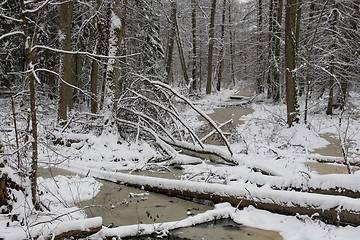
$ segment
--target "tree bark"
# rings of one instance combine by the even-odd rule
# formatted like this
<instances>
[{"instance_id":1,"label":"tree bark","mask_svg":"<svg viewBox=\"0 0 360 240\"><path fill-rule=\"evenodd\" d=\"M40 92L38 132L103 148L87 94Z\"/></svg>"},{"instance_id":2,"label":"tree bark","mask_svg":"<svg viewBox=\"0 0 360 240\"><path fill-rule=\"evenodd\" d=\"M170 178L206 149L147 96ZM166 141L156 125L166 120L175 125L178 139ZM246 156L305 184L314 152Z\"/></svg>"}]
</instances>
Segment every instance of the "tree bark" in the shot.
<instances>
[{"instance_id":1,"label":"tree bark","mask_svg":"<svg viewBox=\"0 0 360 240\"><path fill-rule=\"evenodd\" d=\"M92 113L96 114L98 109L97 92L97 85L98 81L99 69L98 64L96 60L93 60L91 66L90 82L91 102L91 113Z\"/></svg>"},{"instance_id":2,"label":"tree bark","mask_svg":"<svg viewBox=\"0 0 360 240\"><path fill-rule=\"evenodd\" d=\"M328 115L332 115L333 111L333 100L334 94L335 78L334 80L335 74L335 57L334 53L336 46L336 38L337 32L336 32L338 17L338 12L336 8L336 4L334 0L331 3L331 7L334 9L332 13L333 15L330 22L331 33L333 36L333 42L331 45L330 51L332 52L330 57L329 70L330 74L329 87L329 92L327 108L326 113Z\"/></svg>"},{"instance_id":3,"label":"tree bark","mask_svg":"<svg viewBox=\"0 0 360 240\"><path fill-rule=\"evenodd\" d=\"M104 126L102 134L105 135L117 135L118 131L115 119L116 109L116 105L117 97L116 99L118 81L120 74L120 68L119 70L120 63L113 57L122 55L121 54L122 28L121 21L121 4L120 0L116 0L111 7L111 17L112 23L110 27L109 40L109 56L112 56L108 60L105 83L104 100L103 110L104 116Z\"/></svg>"},{"instance_id":4,"label":"tree bark","mask_svg":"<svg viewBox=\"0 0 360 240\"><path fill-rule=\"evenodd\" d=\"M270 0L269 9L269 19L268 40L268 64L267 85L267 95L268 99L273 97L273 93L275 88L273 79L274 65L273 57L274 49L274 25L276 24L275 20L274 1L275 0Z\"/></svg>"},{"instance_id":5,"label":"tree bark","mask_svg":"<svg viewBox=\"0 0 360 240\"><path fill-rule=\"evenodd\" d=\"M192 76L192 89L196 91L198 86L197 81L198 81L197 78L197 48L196 29L197 25L196 20L197 11L196 0L191 0L192 16L191 15L192 21Z\"/></svg>"},{"instance_id":6,"label":"tree bark","mask_svg":"<svg viewBox=\"0 0 360 240\"><path fill-rule=\"evenodd\" d=\"M263 79L263 72L262 68L263 68L262 64L263 60L263 55L262 50L263 52L262 41L262 21L263 23L262 16L262 0L258 0L257 23L257 64L256 87L256 91L259 95L260 94L264 92Z\"/></svg>"},{"instance_id":7,"label":"tree bark","mask_svg":"<svg viewBox=\"0 0 360 240\"><path fill-rule=\"evenodd\" d=\"M211 94L212 84L212 79L213 71L212 73L213 57L214 40L215 32L214 28L215 22L216 4L216 0L212 0L211 15L210 19L209 38L208 57L207 76L206 94Z\"/></svg>"},{"instance_id":8,"label":"tree bark","mask_svg":"<svg viewBox=\"0 0 360 240\"><path fill-rule=\"evenodd\" d=\"M297 0L287 0L286 5L285 33L285 66L286 70L285 74L286 80L286 94L287 116L287 122L289 126L292 126L294 123L299 121L299 108L297 100L296 74L294 71L296 71L296 52L295 31L296 9L297 4Z\"/></svg>"},{"instance_id":9,"label":"tree bark","mask_svg":"<svg viewBox=\"0 0 360 240\"><path fill-rule=\"evenodd\" d=\"M170 24L171 24L170 34L168 40L167 54L166 67L166 73L167 83L170 84L173 82L172 69L173 54L174 48L174 44L176 31L176 27L175 25L177 12L176 7L176 2L172 1L171 2L171 20Z\"/></svg>"},{"instance_id":10,"label":"tree bark","mask_svg":"<svg viewBox=\"0 0 360 240\"><path fill-rule=\"evenodd\" d=\"M32 158L30 176L32 200L34 206L36 210L40 207L37 202L37 173L38 151L38 145L37 124L36 107L35 84L35 77L32 69L34 66L33 62L34 58L34 55L32 51L32 43L31 39L28 35L27 28L27 17L25 11L25 5L24 0L21 0L20 4L21 10L22 25L22 29L24 34L23 37L25 49L26 68L27 72L26 78L25 82L29 82L30 98L30 116L31 122L32 144Z\"/></svg>"},{"instance_id":11,"label":"tree bark","mask_svg":"<svg viewBox=\"0 0 360 240\"><path fill-rule=\"evenodd\" d=\"M235 60L234 59L235 56L234 49L233 35L232 24L233 24L231 11L232 9L231 0L228 0L228 13L229 31L230 49L230 55L231 73L232 80L234 87L236 84L236 82L234 64Z\"/></svg>"},{"instance_id":12,"label":"tree bark","mask_svg":"<svg viewBox=\"0 0 360 240\"><path fill-rule=\"evenodd\" d=\"M226 7L226 0L223 0L222 18L221 31L221 43L219 57L220 57L218 75L218 79L216 88L218 92L219 91L220 91L222 79L222 75L224 66L224 60L225 54L224 56L225 48L225 25Z\"/></svg>"},{"instance_id":13,"label":"tree bark","mask_svg":"<svg viewBox=\"0 0 360 240\"><path fill-rule=\"evenodd\" d=\"M118 86L119 92L117 96L118 98L122 92L126 89L126 85L125 85L127 77L127 53L125 37L126 28L127 8L128 4L128 0L124 0L123 6L123 10L121 18L121 35L122 37L121 50L120 67L121 71L120 78Z\"/></svg>"},{"instance_id":14,"label":"tree bark","mask_svg":"<svg viewBox=\"0 0 360 240\"><path fill-rule=\"evenodd\" d=\"M60 83L59 106L58 107L58 120L67 120L67 108L71 109L73 106L73 102L72 95L73 97L72 88L66 85L63 81L68 83L72 83L73 76L72 72L73 68L73 56L69 54L62 54L61 59L61 76L62 80ZM73 1L68 1L62 0L60 7L60 25L63 37L62 42L62 49L66 51L71 51L71 27L73 11Z\"/></svg>"},{"instance_id":15,"label":"tree bark","mask_svg":"<svg viewBox=\"0 0 360 240\"><path fill-rule=\"evenodd\" d=\"M278 0L277 11L277 16L275 30L275 36L276 34L275 43L275 63L274 78L273 80L276 87L275 88L273 94L273 98L275 102L281 101L280 100L280 88L281 84L280 80L281 66L280 61L281 47L280 43L281 35L281 30L283 11L283 0Z\"/></svg>"},{"instance_id":16,"label":"tree bark","mask_svg":"<svg viewBox=\"0 0 360 240\"><path fill-rule=\"evenodd\" d=\"M186 86L190 85L189 84L189 79L187 71L187 69L186 65L184 52L180 36L180 34L177 19L177 18L176 14L174 20L176 31L176 41L179 54L180 61L182 69L182 71L184 79Z\"/></svg>"}]
</instances>

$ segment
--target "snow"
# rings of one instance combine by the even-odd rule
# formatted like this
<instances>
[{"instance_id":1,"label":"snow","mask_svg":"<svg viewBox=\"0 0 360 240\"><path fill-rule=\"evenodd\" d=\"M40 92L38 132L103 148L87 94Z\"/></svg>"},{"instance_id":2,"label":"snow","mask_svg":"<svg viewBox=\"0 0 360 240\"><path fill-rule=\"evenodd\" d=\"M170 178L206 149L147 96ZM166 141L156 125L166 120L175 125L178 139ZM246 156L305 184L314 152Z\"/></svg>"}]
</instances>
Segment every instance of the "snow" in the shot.
<instances>
[{"instance_id":1,"label":"snow","mask_svg":"<svg viewBox=\"0 0 360 240\"><path fill-rule=\"evenodd\" d=\"M78 202L91 199L99 192L101 184L91 177L87 177L83 178L78 176L56 176L53 178L38 178L39 190L40 194L39 199L43 205L47 208L35 215L31 214L34 210L30 198L31 194L26 197L19 191L12 191L13 196L18 200L14 202L12 214L18 216L18 219L25 219L26 223L20 223L15 221L11 221L5 214L0 217L0 228L5 230L0 232L0 238L7 239L28 239L37 236L41 239L45 238L55 233L60 233L64 230L68 229L69 225L72 229L85 230L84 226L92 227L95 224L99 224L100 218L84 221L85 215L82 209L74 206ZM10 168L5 170L12 175L14 180L16 180L16 175ZM23 182L24 179L17 179ZM49 213L47 209L52 210Z\"/></svg>"},{"instance_id":2,"label":"snow","mask_svg":"<svg viewBox=\"0 0 360 240\"><path fill-rule=\"evenodd\" d=\"M30 198L19 191L12 192L17 201L11 214L17 214L19 219L27 219L25 224L15 221L11 222L8 215L1 215L0 222L0 238L9 239L24 239L37 236L44 238L71 229L83 229L101 224L101 217L87 220L83 210L75 206L79 202L91 199L101 190L101 184L94 178L100 178L118 182L123 182L207 193L213 193L225 196L240 196L246 199L270 203L280 203L287 206L311 207L320 212L335 208L360 213L360 199L341 196L332 196L312 193L308 193L308 189L331 190L347 190L360 193L360 171L350 175L340 174L321 175L304 164L320 158L342 162L341 157L322 156L313 152L319 148L325 148L329 143L319 134L328 133L343 137L346 125L340 125L337 116L330 119L324 115L311 112L309 125L300 123L289 129L286 124L286 110L283 104L276 105L262 102L247 104L255 112L240 117L245 123L237 126L234 132L239 139L230 143L235 155L232 156L224 146L216 146L204 144L203 148L208 151L220 154L239 165L235 166L214 163L206 159L184 155L180 152L173 151L174 158L157 164L166 167L170 164L182 164L183 174L180 180L175 180L125 174L118 171L130 171L136 169L147 169L153 159L158 159L162 157L150 144L140 139L136 142L129 142L112 134L103 135L92 132L81 133L70 130L52 132L55 138L63 139L64 145L53 145L50 150L42 145L39 152L39 162L44 166L56 166L80 174L73 176L55 176L51 178L38 177L40 195L39 200L51 211L38 212L34 211ZM141 234L149 234L155 231L165 233L175 228L185 227L219 218L230 218L237 223L268 230L278 231L285 240L322 239L358 239L360 227L345 227L329 225L308 216L286 216L272 213L249 206L242 210L238 210L225 203L216 205L213 210L175 222L133 225L113 228L103 228L93 239L111 235L124 236L137 235L141 228ZM210 113L217 103L224 101L233 94L234 90L226 90L212 95L206 96L194 102L194 106L202 112ZM355 152L360 143L359 131L360 125L356 119L346 116L349 121L348 137L351 137L350 151ZM204 123L197 118L195 109L187 108L181 111L187 123L195 129ZM25 181L11 168L7 166L0 170L8 173L17 182ZM176 143L181 146L201 150L201 146L180 142ZM8 141L12 136L0 135L0 141ZM51 121L50 117L40 117L42 122ZM43 130L51 124L39 126ZM1 116L7 122L9 118ZM299 190L285 191L292 188ZM359 104L356 98L354 104ZM358 161L356 155L353 161ZM148 197L145 192L142 197ZM269 174L262 174L260 170Z\"/></svg>"},{"instance_id":3,"label":"snow","mask_svg":"<svg viewBox=\"0 0 360 240\"><path fill-rule=\"evenodd\" d=\"M46 205L52 204L61 203L65 205L72 205L79 202L92 199L100 190L102 184L97 181L91 177L87 177L83 178L79 176L63 176L59 175L52 178L46 178L38 177L38 184L40 193L44 193L40 195L40 200Z\"/></svg>"},{"instance_id":4,"label":"snow","mask_svg":"<svg viewBox=\"0 0 360 240\"><path fill-rule=\"evenodd\" d=\"M190 216L186 219L175 222L171 222L148 224L142 224L118 227L116 228L104 228L97 234L90 238L93 239L105 238L108 236L116 236L118 237L133 236L150 234L154 232L166 232L177 228L190 227L196 224L212 221L215 219L230 218L236 223L267 230L278 231L283 238L289 240L306 240L310 239L323 240L334 239L332 240L357 239L360 229L359 227L355 228L350 226L344 227L329 226L317 220L312 220L311 218L303 216L287 216L271 213L267 211L257 209L251 206L241 210L232 207L227 203L223 203L221 204L217 204L214 209L195 216Z\"/></svg>"}]
</instances>

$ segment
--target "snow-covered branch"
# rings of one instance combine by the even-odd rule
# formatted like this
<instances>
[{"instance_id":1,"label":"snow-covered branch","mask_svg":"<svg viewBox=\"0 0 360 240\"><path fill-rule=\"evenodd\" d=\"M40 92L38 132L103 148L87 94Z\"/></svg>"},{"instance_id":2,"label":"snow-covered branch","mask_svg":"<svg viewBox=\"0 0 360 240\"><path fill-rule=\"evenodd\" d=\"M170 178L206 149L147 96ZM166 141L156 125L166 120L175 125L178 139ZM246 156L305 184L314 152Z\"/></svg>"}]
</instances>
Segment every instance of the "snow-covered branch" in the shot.
<instances>
[{"instance_id":1,"label":"snow-covered branch","mask_svg":"<svg viewBox=\"0 0 360 240\"><path fill-rule=\"evenodd\" d=\"M22 31L14 31L12 32L11 32L4 34L0 36L0 41L6 38L17 35L21 35L24 36L24 32Z\"/></svg>"},{"instance_id":2,"label":"snow-covered branch","mask_svg":"<svg viewBox=\"0 0 360 240\"><path fill-rule=\"evenodd\" d=\"M231 155L233 155L233 152L227 139L221 130L213 120L206 114L201 110L196 107L189 99L183 96L179 93L173 89L168 85L159 81L152 81L149 79L143 76L139 75L136 76L143 78L145 80L150 82L151 84L156 85L169 90L171 92L176 96L185 102L194 110L204 118L219 134L224 141L227 148Z\"/></svg>"},{"instance_id":3,"label":"snow-covered branch","mask_svg":"<svg viewBox=\"0 0 360 240\"><path fill-rule=\"evenodd\" d=\"M90 52L78 51L68 51L60 49L54 48L48 46L42 45L36 45L32 47L32 51L38 49L42 49L60 53L65 54L77 54L89 56L97 58L116 59L120 59L125 57L129 57L139 55L137 53L124 56L110 56L106 55L96 54Z\"/></svg>"},{"instance_id":4,"label":"snow-covered branch","mask_svg":"<svg viewBox=\"0 0 360 240\"><path fill-rule=\"evenodd\" d=\"M39 7L32 9L28 9L23 11L22 13L25 14L31 13L35 13L39 11L44 7L51 1L53 0L46 0L46 1L42 3ZM24 0L24 5L26 5L30 3L32 3L32 1L27 1L25 2Z\"/></svg>"},{"instance_id":5,"label":"snow-covered branch","mask_svg":"<svg viewBox=\"0 0 360 240\"><path fill-rule=\"evenodd\" d=\"M177 113L167 108L161 104L150 99L149 99L142 95L132 90L128 90L130 91L137 96L142 99L153 105L158 107L161 109L162 109L167 112L173 116L188 130L190 134L194 137L201 147L203 147L203 144L199 138L196 134L185 122Z\"/></svg>"}]
</instances>

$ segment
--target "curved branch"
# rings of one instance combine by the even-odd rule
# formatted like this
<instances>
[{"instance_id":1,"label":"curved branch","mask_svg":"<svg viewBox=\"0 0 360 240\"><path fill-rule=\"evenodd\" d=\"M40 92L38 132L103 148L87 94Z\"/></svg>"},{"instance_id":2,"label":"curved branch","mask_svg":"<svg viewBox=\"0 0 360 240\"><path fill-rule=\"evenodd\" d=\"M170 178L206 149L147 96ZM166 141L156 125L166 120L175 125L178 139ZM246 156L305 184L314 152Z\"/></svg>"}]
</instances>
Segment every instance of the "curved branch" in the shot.
<instances>
[{"instance_id":1,"label":"curved branch","mask_svg":"<svg viewBox=\"0 0 360 240\"><path fill-rule=\"evenodd\" d=\"M213 120L206 114L196 107L195 106L190 100L183 96L179 93L171 88L172 87L164 83L157 81L152 81L148 79L143 76L139 75L136 76L142 77L145 80L149 82L154 85L158 85L159 86L167 89L173 93L176 96L185 102L194 110L206 120L219 134L224 141L227 148L230 154L233 155L233 152L227 139L221 130Z\"/></svg>"},{"instance_id":2,"label":"curved branch","mask_svg":"<svg viewBox=\"0 0 360 240\"><path fill-rule=\"evenodd\" d=\"M203 144L199 138L191 128L183 121L179 115L172 111L168 109L164 106L147 98L144 96L132 90L128 90L130 91L137 96L142 99L150 103L151 104L156 106L160 108L177 118L181 123L189 132L196 140L203 149Z\"/></svg>"}]
</instances>

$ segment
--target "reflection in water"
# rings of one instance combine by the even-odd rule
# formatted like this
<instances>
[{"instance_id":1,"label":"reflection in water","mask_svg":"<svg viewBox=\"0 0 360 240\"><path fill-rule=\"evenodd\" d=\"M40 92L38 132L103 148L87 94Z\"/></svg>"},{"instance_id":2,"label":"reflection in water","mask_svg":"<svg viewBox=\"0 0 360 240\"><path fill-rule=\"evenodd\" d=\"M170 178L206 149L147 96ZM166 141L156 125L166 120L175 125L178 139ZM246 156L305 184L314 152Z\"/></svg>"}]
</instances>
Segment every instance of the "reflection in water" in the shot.
<instances>
[{"instance_id":1,"label":"reflection in water","mask_svg":"<svg viewBox=\"0 0 360 240\"><path fill-rule=\"evenodd\" d=\"M190 228L181 229L177 229L171 232L182 239L193 239L216 240L255 240L279 240L283 239L278 232L273 231L269 231L256 228L248 227L234 223L231 219L225 219L223 220L217 220L216 223L206 223L194 226ZM203 234L199 238L199 231Z\"/></svg>"},{"instance_id":2,"label":"reflection in water","mask_svg":"<svg viewBox=\"0 0 360 240\"><path fill-rule=\"evenodd\" d=\"M175 221L184 219L190 215L194 215L204 212L213 208L213 207L177 198L150 192L106 181L99 180L103 185L99 193L92 200L76 203L80 207L86 207L86 212L88 217L102 216L103 220L103 225L121 226L142 223L148 224L162 222ZM168 239L190 239L194 240L201 239L233 239L256 240L268 239L281 240L281 236L276 232L259 229L236 224L231 220L221 220L221 221L206 223L187 228L178 229L173 231ZM58 175L76 175L72 172L60 169L39 168L39 176L46 178ZM145 236L147 237L134 237L129 239L159 239L155 237ZM153 176L165 176L161 174L152 173ZM174 178L174 173L165 175L172 175Z\"/></svg>"},{"instance_id":3,"label":"reflection in water","mask_svg":"<svg viewBox=\"0 0 360 240\"><path fill-rule=\"evenodd\" d=\"M169 197L163 194L151 193L146 191L131 187L114 183L109 181L97 180L103 184L99 193L91 200L75 203L80 207L86 207L85 211L88 217L102 216L103 220L103 224L106 226L111 224L114 226L130 225L132 224L161 222L176 221L186 218L190 213L191 215L204 212L211 209L213 207L173 197ZM39 176L46 178L58 175L76 175L73 173L65 170L53 168L39 168ZM162 176L162 174L155 174L154 172L153 176Z\"/></svg>"},{"instance_id":4,"label":"reflection in water","mask_svg":"<svg viewBox=\"0 0 360 240\"><path fill-rule=\"evenodd\" d=\"M143 223L145 224L159 222L177 221L185 218L190 214L197 214L213 208L212 207L195 203L174 197L170 197L160 194L149 192L135 188L99 180L103 185L99 194L92 200L81 202L79 206L89 206L94 205L97 207L91 207L86 210L88 217L103 216L103 225L110 225L119 226Z\"/></svg>"}]
</instances>

